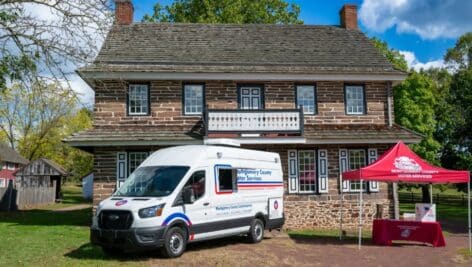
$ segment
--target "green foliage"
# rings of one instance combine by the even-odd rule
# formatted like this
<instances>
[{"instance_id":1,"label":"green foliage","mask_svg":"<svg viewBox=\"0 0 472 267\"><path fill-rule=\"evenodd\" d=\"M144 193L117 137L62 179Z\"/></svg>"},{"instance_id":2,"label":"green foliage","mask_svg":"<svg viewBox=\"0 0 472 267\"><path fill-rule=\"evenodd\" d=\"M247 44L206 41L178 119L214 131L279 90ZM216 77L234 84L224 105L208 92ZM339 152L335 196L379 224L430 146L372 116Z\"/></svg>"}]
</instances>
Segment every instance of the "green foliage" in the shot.
<instances>
[{"instance_id":1,"label":"green foliage","mask_svg":"<svg viewBox=\"0 0 472 267\"><path fill-rule=\"evenodd\" d=\"M69 91L54 83L34 83L30 89L24 88L22 84L15 83L11 87L0 93L4 105L0 106L0 136L7 140L9 144L27 159L32 160L43 157L51 159L66 168L70 173L73 179L78 179L92 170L93 160L91 155L83 151L71 147L62 140L76 132L90 128L92 124L91 112L84 108L78 110L77 99Z\"/></svg>"},{"instance_id":2,"label":"green foliage","mask_svg":"<svg viewBox=\"0 0 472 267\"><path fill-rule=\"evenodd\" d=\"M380 52L383 55L393 64L395 68L399 70L406 71L408 70L408 66L406 61L404 57L399 51L389 48L387 43L377 38L374 37L370 39L373 43L374 45Z\"/></svg>"},{"instance_id":3,"label":"green foliage","mask_svg":"<svg viewBox=\"0 0 472 267\"><path fill-rule=\"evenodd\" d=\"M252 23L261 24L301 24L304 22L299 18L300 10L298 5L294 4L290 4L283 0L261 0L257 1L251 0L176 0L169 6L163 6L158 3L153 8L154 14L143 16L143 21L148 22L169 22L192 23L221 23L244 24Z\"/></svg>"},{"instance_id":4,"label":"green foliage","mask_svg":"<svg viewBox=\"0 0 472 267\"><path fill-rule=\"evenodd\" d=\"M436 100L433 93L433 81L423 73L412 72L403 83L394 88L394 97L395 101L394 105L396 122L401 125L419 133L424 135L424 139L417 145L411 145L415 152L430 162L435 164L439 164L438 157L438 152L441 147L439 143L434 139L434 135L436 124L434 108L436 104Z\"/></svg>"},{"instance_id":5,"label":"green foliage","mask_svg":"<svg viewBox=\"0 0 472 267\"><path fill-rule=\"evenodd\" d=\"M446 54L444 58L447 63L457 64L461 69L466 68L472 66L472 32L468 32L461 36L456 42L455 47L448 49Z\"/></svg>"}]
</instances>

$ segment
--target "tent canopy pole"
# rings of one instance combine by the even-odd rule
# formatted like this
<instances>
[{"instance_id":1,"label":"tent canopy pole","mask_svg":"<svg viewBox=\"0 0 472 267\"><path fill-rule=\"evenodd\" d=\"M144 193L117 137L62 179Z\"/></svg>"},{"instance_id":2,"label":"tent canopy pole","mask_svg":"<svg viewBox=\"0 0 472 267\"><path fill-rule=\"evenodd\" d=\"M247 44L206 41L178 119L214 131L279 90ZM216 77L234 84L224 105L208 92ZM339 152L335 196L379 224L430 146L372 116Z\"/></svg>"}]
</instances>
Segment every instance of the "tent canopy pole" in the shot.
<instances>
[{"instance_id":1,"label":"tent canopy pole","mask_svg":"<svg viewBox=\"0 0 472 267\"><path fill-rule=\"evenodd\" d=\"M472 241L471 224L471 202L470 185L470 172L469 175L469 181L467 185L468 185L468 229L469 247L469 253L472 254Z\"/></svg>"},{"instance_id":2,"label":"tent canopy pole","mask_svg":"<svg viewBox=\"0 0 472 267\"><path fill-rule=\"evenodd\" d=\"M360 192L359 211L359 221L358 236L359 234L358 241L358 247L359 251L361 249L362 237L362 226L363 208L363 181L364 180L360 179Z\"/></svg>"}]
</instances>

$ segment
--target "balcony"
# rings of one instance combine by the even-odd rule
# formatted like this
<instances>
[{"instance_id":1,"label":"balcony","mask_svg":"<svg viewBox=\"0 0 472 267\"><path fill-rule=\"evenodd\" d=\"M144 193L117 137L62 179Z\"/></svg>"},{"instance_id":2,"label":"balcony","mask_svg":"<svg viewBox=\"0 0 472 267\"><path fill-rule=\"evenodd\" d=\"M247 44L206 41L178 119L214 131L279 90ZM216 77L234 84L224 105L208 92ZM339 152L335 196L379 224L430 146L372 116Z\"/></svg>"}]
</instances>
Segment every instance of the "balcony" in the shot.
<instances>
[{"instance_id":1,"label":"balcony","mask_svg":"<svg viewBox=\"0 0 472 267\"><path fill-rule=\"evenodd\" d=\"M299 135L303 135L303 113L301 109L257 110L249 110L207 110L205 113L205 118L206 134L222 134L229 133L233 134L256 133L294 134Z\"/></svg>"}]
</instances>

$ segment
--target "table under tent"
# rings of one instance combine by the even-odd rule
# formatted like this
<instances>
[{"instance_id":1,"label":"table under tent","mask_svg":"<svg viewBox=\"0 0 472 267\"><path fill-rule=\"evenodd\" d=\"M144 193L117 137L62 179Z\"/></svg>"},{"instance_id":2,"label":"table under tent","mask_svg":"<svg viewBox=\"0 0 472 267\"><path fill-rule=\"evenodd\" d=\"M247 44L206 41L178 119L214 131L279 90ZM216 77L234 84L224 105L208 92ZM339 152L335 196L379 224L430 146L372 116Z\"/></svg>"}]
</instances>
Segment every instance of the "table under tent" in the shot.
<instances>
[{"instance_id":1,"label":"table under tent","mask_svg":"<svg viewBox=\"0 0 472 267\"><path fill-rule=\"evenodd\" d=\"M400 141L394 146L386 152L376 161L369 165L359 169L342 173L342 179L361 182L370 181L397 183L436 184L467 183L468 193L468 229L469 251L472 251L471 220L470 178L470 171L464 171L449 170L431 165L414 153L410 148ZM359 196L359 216L358 241L359 249L361 248L361 244L363 216L363 198L361 189ZM342 206L341 204L341 214L340 231L342 232Z\"/></svg>"}]
</instances>

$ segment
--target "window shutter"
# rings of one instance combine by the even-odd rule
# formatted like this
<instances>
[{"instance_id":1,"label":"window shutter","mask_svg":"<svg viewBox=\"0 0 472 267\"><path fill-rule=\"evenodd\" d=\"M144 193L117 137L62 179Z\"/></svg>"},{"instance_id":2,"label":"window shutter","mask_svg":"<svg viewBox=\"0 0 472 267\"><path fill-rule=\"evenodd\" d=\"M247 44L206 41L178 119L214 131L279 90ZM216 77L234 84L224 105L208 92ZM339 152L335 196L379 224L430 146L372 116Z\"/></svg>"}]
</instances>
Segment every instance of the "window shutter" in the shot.
<instances>
[{"instance_id":1,"label":"window shutter","mask_svg":"<svg viewBox=\"0 0 472 267\"><path fill-rule=\"evenodd\" d=\"M328 153L326 149L319 149L318 152L318 183L319 193L328 193Z\"/></svg>"},{"instance_id":2,"label":"window shutter","mask_svg":"<svg viewBox=\"0 0 472 267\"><path fill-rule=\"evenodd\" d=\"M126 179L127 177L127 152L117 152L116 169L117 182L116 185L118 189Z\"/></svg>"},{"instance_id":3,"label":"window shutter","mask_svg":"<svg viewBox=\"0 0 472 267\"><path fill-rule=\"evenodd\" d=\"M339 152L339 169L340 173L339 174L340 180L340 184L342 192L348 192L349 190L349 181L343 181L342 177L342 173L348 170L348 150L346 149L340 149Z\"/></svg>"},{"instance_id":4,"label":"window shutter","mask_svg":"<svg viewBox=\"0 0 472 267\"><path fill-rule=\"evenodd\" d=\"M372 148L368 149L368 163L370 164L376 161L378 156L378 153L376 148ZM369 191L372 192L379 192L379 185L377 181L372 181L370 182L369 183Z\"/></svg>"},{"instance_id":5,"label":"window shutter","mask_svg":"<svg viewBox=\"0 0 472 267\"><path fill-rule=\"evenodd\" d=\"M297 150L288 150L288 192L291 193L297 193L298 191L298 167Z\"/></svg>"}]
</instances>

